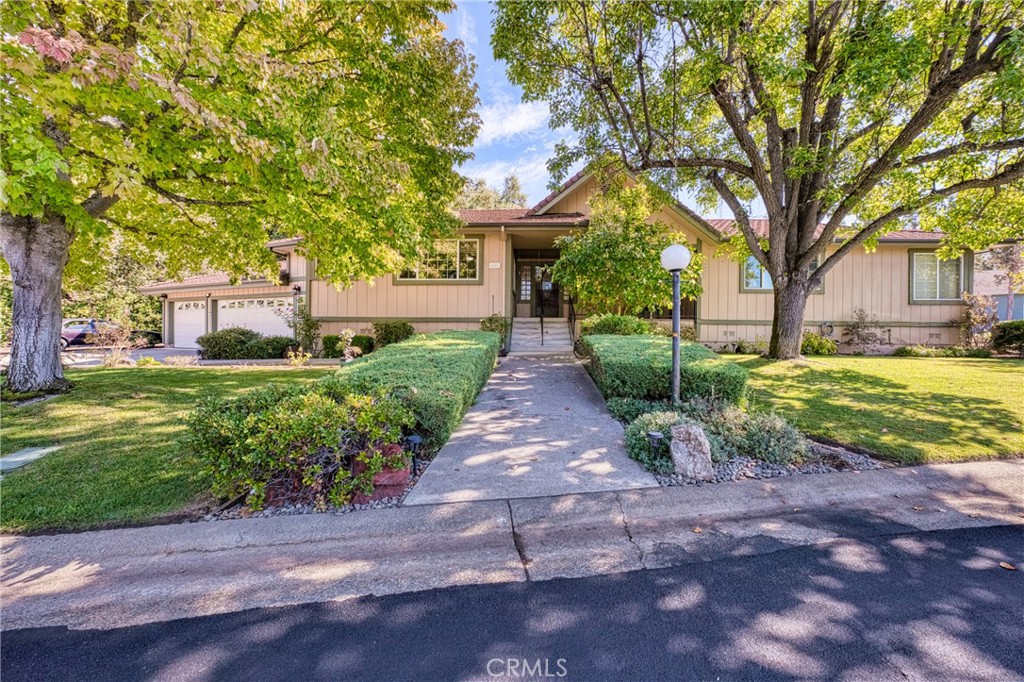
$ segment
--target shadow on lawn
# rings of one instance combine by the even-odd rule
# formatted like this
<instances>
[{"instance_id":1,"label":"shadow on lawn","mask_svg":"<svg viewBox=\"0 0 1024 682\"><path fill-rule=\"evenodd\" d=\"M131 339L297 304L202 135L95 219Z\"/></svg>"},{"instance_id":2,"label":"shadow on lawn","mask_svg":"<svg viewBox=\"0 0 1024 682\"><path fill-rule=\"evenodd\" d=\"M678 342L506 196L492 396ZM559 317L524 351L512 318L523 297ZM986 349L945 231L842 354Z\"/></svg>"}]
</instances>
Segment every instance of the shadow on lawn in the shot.
<instances>
[{"instance_id":1,"label":"shadow on lawn","mask_svg":"<svg viewBox=\"0 0 1024 682\"><path fill-rule=\"evenodd\" d=\"M859 448L909 464L924 463L932 459L924 446L935 444L944 447L975 451L967 459L985 458L984 450L991 457L1023 454L1008 448L997 436L1019 432L1022 427L1020 416L1008 409L1002 401L947 392L930 391L890 378L816 361L774 361L762 358L750 358L736 361L752 371L782 362L788 365L786 374L759 374L765 385L753 391L752 401L775 408L811 436ZM973 365L995 364L1005 368L1006 360L972 360Z\"/></svg>"}]
</instances>

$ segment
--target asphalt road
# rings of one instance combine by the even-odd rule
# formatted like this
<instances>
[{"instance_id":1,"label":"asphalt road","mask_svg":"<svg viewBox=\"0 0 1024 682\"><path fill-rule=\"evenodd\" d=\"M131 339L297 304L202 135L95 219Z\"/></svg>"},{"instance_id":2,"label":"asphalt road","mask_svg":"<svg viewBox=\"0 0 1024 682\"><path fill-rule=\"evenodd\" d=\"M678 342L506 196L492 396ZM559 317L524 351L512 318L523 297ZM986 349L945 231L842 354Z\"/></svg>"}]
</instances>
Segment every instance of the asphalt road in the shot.
<instances>
[{"instance_id":1,"label":"asphalt road","mask_svg":"<svg viewBox=\"0 0 1024 682\"><path fill-rule=\"evenodd\" d=\"M1024 569L1024 528L1018 526L894 535L800 547L752 557L737 557L671 568L589 578L508 585L464 587L343 602L258 610L105 631L70 631L54 628L4 632L0 644L0 669L4 682L27 680L499 680L752 680L775 679L881 680L1024 680L1024 571L1000 568L1001 560Z\"/></svg>"}]
</instances>

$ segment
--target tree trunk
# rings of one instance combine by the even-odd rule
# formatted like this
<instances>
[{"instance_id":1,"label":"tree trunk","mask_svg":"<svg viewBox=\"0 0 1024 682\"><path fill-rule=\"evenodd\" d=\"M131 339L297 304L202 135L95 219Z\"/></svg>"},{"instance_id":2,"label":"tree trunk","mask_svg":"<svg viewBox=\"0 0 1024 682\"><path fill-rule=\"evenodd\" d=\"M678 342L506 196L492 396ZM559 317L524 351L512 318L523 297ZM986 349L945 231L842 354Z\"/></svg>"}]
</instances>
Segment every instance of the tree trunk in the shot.
<instances>
[{"instance_id":1,"label":"tree trunk","mask_svg":"<svg viewBox=\"0 0 1024 682\"><path fill-rule=\"evenodd\" d=\"M60 337L62 326L61 288L63 271L68 259L73 236L69 231L63 217L48 215L42 219L4 214L0 218L0 239L3 245L3 255L10 268L13 282L12 351L5 386L16 392L61 392L70 389L71 383L64 378L61 360Z\"/></svg>"},{"instance_id":2,"label":"tree trunk","mask_svg":"<svg viewBox=\"0 0 1024 682\"><path fill-rule=\"evenodd\" d=\"M798 283L792 283L781 288L777 287L774 291L774 315L771 340L769 347L769 357L777 359L792 359L800 356L803 331L804 313L809 291L805 285Z\"/></svg>"},{"instance_id":3,"label":"tree trunk","mask_svg":"<svg viewBox=\"0 0 1024 682\"><path fill-rule=\"evenodd\" d=\"M1009 284L1007 292L1007 313L1006 320L1010 321L1014 320L1014 311L1015 301L1014 282L1012 277L1008 277Z\"/></svg>"}]
</instances>

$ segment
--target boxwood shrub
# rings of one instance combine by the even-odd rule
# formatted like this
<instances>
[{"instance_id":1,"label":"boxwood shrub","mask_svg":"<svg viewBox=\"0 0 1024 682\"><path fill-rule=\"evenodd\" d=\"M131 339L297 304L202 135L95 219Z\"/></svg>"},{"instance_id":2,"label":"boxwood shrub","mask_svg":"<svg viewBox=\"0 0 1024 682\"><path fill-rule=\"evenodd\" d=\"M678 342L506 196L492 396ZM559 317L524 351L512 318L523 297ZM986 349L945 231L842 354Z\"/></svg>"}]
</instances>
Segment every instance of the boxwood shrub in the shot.
<instances>
[{"instance_id":1,"label":"boxwood shrub","mask_svg":"<svg viewBox=\"0 0 1024 682\"><path fill-rule=\"evenodd\" d=\"M355 334L350 342L353 346L358 347L361 351L362 355L366 355L374 350L374 340L372 336L360 334Z\"/></svg>"},{"instance_id":2,"label":"boxwood shrub","mask_svg":"<svg viewBox=\"0 0 1024 682\"><path fill-rule=\"evenodd\" d=\"M378 321L372 323L374 342L375 348L381 348L389 344L401 342L413 336L415 332L412 324L406 321Z\"/></svg>"},{"instance_id":3,"label":"boxwood shrub","mask_svg":"<svg viewBox=\"0 0 1024 682\"><path fill-rule=\"evenodd\" d=\"M581 338L581 349L590 358L589 369L596 384L606 398L617 397L662 400L671 398L671 339L664 337L640 336L591 335ZM745 397L748 373L743 367L721 358L702 345L695 343L681 343L681 375L680 392L683 399L697 397L722 399L735 404Z\"/></svg>"},{"instance_id":4,"label":"boxwood shrub","mask_svg":"<svg viewBox=\"0 0 1024 682\"><path fill-rule=\"evenodd\" d=\"M610 314L605 314L587 317L581 321L581 335L652 335L652 323L634 316Z\"/></svg>"},{"instance_id":5,"label":"boxwood shrub","mask_svg":"<svg viewBox=\"0 0 1024 682\"><path fill-rule=\"evenodd\" d=\"M498 333L477 331L452 331L417 335L405 341L380 348L368 356L346 364L338 372L338 379L358 391L387 390L402 400L412 411L416 418L417 428L430 447L439 447L447 440L488 379L495 365L501 341Z\"/></svg>"},{"instance_id":6,"label":"boxwood shrub","mask_svg":"<svg viewBox=\"0 0 1024 682\"><path fill-rule=\"evenodd\" d=\"M1024 320L1015 320L999 322L993 327L991 341L993 347L997 352L1024 356Z\"/></svg>"}]
</instances>

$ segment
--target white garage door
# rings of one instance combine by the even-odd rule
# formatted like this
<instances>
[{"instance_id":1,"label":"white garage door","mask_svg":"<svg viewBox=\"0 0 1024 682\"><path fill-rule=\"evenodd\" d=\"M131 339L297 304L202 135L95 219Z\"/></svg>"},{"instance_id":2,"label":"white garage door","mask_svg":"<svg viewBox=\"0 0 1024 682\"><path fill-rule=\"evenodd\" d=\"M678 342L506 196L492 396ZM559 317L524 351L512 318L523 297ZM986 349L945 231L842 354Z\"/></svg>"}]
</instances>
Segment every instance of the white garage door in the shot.
<instances>
[{"instance_id":1,"label":"white garage door","mask_svg":"<svg viewBox=\"0 0 1024 682\"><path fill-rule=\"evenodd\" d=\"M172 340L174 348L197 348L196 338L206 333L206 301L186 301L176 303L173 312L173 335Z\"/></svg>"},{"instance_id":2,"label":"white garage door","mask_svg":"<svg viewBox=\"0 0 1024 682\"><path fill-rule=\"evenodd\" d=\"M293 299L289 296L284 297L222 300L217 300L217 328L242 327L267 335L293 336L287 324L285 316L291 316L293 309Z\"/></svg>"}]
</instances>

